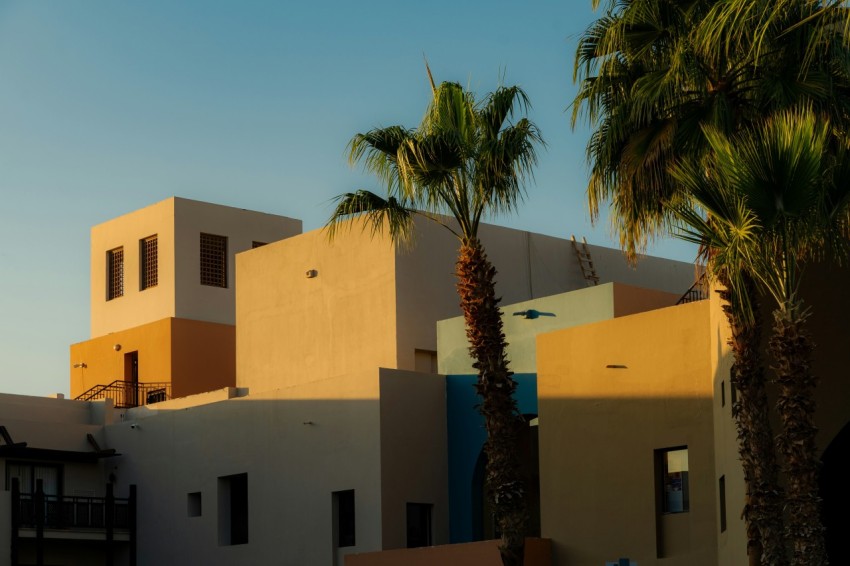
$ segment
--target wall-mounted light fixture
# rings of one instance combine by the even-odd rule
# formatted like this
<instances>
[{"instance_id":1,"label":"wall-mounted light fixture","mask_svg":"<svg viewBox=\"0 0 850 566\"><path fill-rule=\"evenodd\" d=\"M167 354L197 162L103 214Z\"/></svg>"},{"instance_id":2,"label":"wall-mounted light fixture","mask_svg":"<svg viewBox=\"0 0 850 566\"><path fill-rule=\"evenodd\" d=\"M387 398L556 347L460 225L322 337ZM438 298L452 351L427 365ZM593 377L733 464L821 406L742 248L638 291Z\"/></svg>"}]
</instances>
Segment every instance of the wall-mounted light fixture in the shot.
<instances>
[{"instance_id":1,"label":"wall-mounted light fixture","mask_svg":"<svg viewBox=\"0 0 850 566\"><path fill-rule=\"evenodd\" d=\"M319 272L315 269L311 269L306 271L306 277L309 278L313 278L317 277L318 273Z\"/></svg>"},{"instance_id":2,"label":"wall-mounted light fixture","mask_svg":"<svg viewBox=\"0 0 850 566\"><path fill-rule=\"evenodd\" d=\"M608 364L607 366L606 364L606 369L628 369L626 365L618 364Z\"/></svg>"},{"instance_id":3,"label":"wall-mounted light fixture","mask_svg":"<svg viewBox=\"0 0 850 566\"><path fill-rule=\"evenodd\" d=\"M121 350L122 348L121 344L116 344L113 346L113 350L117 352Z\"/></svg>"},{"instance_id":4,"label":"wall-mounted light fixture","mask_svg":"<svg viewBox=\"0 0 850 566\"><path fill-rule=\"evenodd\" d=\"M84 362L79 362L81 363L77 363L73 364L73 368L87 368L87 364Z\"/></svg>"},{"instance_id":5,"label":"wall-mounted light fixture","mask_svg":"<svg viewBox=\"0 0 850 566\"><path fill-rule=\"evenodd\" d=\"M541 312L534 309L527 309L529 310L514 312L513 315L516 316L521 316L527 319L533 320L538 318L542 316L551 317L556 317L555 313L547 312Z\"/></svg>"}]
</instances>

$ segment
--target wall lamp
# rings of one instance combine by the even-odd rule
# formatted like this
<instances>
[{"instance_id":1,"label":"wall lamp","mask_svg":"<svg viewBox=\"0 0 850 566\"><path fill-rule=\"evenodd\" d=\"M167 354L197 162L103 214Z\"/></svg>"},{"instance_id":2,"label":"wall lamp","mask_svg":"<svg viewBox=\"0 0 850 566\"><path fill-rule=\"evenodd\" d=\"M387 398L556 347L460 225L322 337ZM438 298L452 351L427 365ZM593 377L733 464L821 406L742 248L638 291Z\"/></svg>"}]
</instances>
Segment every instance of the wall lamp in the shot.
<instances>
[{"instance_id":1,"label":"wall lamp","mask_svg":"<svg viewBox=\"0 0 850 566\"><path fill-rule=\"evenodd\" d=\"M628 369L626 365L618 364L608 364L607 366L606 364L606 369Z\"/></svg>"},{"instance_id":2,"label":"wall lamp","mask_svg":"<svg viewBox=\"0 0 850 566\"><path fill-rule=\"evenodd\" d=\"M84 362L79 362L81 363L77 363L73 364L73 368L87 368L87 364Z\"/></svg>"},{"instance_id":3,"label":"wall lamp","mask_svg":"<svg viewBox=\"0 0 850 566\"><path fill-rule=\"evenodd\" d=\"M542 316L551 317L556 317L555 313L547 312L541 312L534 309L527 309L529 310L514 312L513 315L516 316L521 316L527 319L533 320L538 318Z\"/></svg>"}]
</instances>

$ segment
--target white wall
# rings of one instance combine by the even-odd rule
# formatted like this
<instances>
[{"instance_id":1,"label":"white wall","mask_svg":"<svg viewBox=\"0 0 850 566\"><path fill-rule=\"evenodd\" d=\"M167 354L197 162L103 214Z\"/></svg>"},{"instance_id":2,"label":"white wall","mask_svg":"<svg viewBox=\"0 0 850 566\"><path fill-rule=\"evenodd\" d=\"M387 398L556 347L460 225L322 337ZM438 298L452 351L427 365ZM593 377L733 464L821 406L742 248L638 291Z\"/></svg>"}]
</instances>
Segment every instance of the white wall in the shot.
<instances>
[{"instance_id":1,"label":"white wall","mask_svg":"<svg viewBox=\"0 0 850 566\"><path fill-rule=\"evenodd\" d=\"M96 337L170 317L176 317L230 324L234 323L235 254L251 248L253 241L271 242L301 233L301 221L285 217L173 197L93 227L91 231L91 337ZM228 237L228 288L218 288L199 285L199 241L201 232L209 233ZM140 291L140 240L153 235L158 237L158 285ZM124 260L124 295L107 301L107 251L123 246Z\"/></svg>"}]
</instances>

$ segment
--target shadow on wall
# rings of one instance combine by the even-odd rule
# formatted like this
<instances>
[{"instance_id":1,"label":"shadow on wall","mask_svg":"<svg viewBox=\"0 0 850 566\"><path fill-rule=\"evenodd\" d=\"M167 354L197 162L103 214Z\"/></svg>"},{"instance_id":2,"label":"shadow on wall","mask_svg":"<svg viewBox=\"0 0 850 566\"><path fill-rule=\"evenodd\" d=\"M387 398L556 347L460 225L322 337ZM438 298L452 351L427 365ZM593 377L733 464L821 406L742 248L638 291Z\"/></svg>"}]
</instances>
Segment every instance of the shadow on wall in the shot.
<instances>
[{"instance_id":1,"label":"shadow on wall","mask_svg":"<svg viewBox=\"0 0 850 566\"><path fill-rule=\"evenodd\" d=\"M554 558L558 564L585 565L604 564L625 556L643 566L717 566L718 494L714 457L712 399L706 395L689 397L586 397L582 398L540 397L539 404L540 493L542 536L552 539ZM729 501L730 513L737 514L743 503L742 496L739 502Z\"/></svg>"}]
</instances>

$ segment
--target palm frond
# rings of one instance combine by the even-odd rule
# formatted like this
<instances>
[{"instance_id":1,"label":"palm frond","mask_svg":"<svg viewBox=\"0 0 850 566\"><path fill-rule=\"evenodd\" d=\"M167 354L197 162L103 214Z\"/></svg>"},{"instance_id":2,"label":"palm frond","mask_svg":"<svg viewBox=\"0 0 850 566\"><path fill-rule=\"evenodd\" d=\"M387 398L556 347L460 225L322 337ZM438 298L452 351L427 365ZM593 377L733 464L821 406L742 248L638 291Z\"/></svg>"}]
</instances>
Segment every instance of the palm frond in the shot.
<instances>
[{"instance_id":1,"label":"palm frond","mask_svg":"<svg viewBox=\"0 0 850 566\"><path fill-rule=\"evenodd\" d=\"M369 229L373 237L388 232L392 241L404 244L410 243L413 233L413 217L416 211L407 207L394 197L383 198L369 191L360 190L353 193L346 193L334 199L336 203L335 209L326 223L326 229L329 240L335 239L343 228L350 229L354 224L353 219L361 218L364 222L363 229Z\"/></svg>"}]
</instances>

